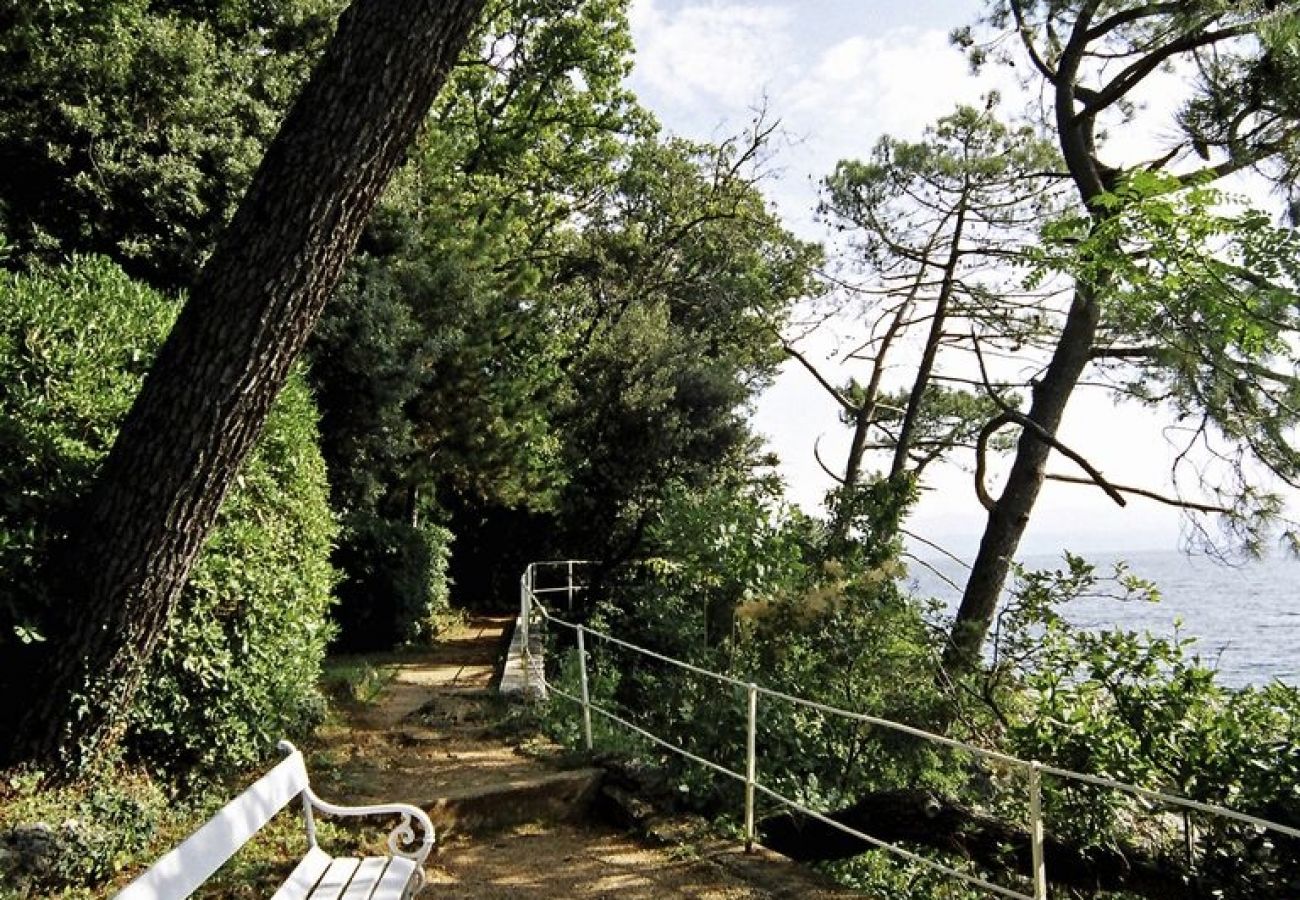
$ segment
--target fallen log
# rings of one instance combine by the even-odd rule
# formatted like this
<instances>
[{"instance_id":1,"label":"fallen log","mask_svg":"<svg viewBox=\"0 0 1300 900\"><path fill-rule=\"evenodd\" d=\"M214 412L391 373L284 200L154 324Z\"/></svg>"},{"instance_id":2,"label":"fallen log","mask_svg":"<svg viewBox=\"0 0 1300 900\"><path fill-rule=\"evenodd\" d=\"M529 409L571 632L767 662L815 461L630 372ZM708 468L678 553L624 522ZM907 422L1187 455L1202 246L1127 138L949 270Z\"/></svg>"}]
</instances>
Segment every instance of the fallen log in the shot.
<instances>
[{"instance_id":1,"label":"fallen log","mask_svg":"<svg viewBox=\"0 0 1300 900\"><path fill-rule=\"evenodd\" d=\"M873 792L847 807L826 817L885 842L926 847L974 861L993 871L1013 872L1029 878L1033 869L1029 831L928 791L913 789ZM1047 835L1044 842L1045 867L1051 884L1089 891L1128 891L1156 900L1201 900L1211 895L1195 887L1191 874L1180 860L1156 855L1135 846L1104 847L1084 846ZM759 840L766 847L801 862L829 861L851 858L873 849L860 839L802 814L790 812L763 819L758 825Z\"/></svg>"}]
</instances>

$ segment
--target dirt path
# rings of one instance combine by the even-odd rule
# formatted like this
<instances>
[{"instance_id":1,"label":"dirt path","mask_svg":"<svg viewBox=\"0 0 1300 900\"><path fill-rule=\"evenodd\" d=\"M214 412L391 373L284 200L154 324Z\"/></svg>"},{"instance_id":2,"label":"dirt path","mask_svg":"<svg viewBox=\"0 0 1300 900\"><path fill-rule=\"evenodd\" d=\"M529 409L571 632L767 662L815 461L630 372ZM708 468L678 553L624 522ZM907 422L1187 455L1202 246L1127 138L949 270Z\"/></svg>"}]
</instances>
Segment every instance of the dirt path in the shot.
<instances>
[{"instance_id":1,"label":"dirt path","mask_svg":"<svg viewBox=\"0 0 1300 900\"><path fill-rule=\"evenodd\" d=\"M626 834L598 824L560 822L548 795L573 791L573 776L560 773L562 753L533 734L511 726L510 708L490 690L508 619L474 618L452 632L432 651L368 659L374 664L392 668L397 674L375 703L347 708L341 721L321 731L322 757L334 763L317 777L322 795L352 803L402 800L423 806L442 824L439 853L430 861L428 896L443 898L619 898L623 900L686 897L714 900L857 896L828 886L782 858L764 852L748 855L732 844L709 837L686 848L651 847Z\"/></svg>"}]
</instances>

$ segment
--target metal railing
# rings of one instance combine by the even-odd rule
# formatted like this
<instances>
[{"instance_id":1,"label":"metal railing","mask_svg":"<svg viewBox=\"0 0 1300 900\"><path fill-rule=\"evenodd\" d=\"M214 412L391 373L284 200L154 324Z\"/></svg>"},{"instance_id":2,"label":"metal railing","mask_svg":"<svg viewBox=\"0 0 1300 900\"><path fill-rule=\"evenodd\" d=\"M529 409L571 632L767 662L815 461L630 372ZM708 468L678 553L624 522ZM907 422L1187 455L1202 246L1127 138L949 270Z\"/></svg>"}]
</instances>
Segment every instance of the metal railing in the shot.
<instances>
[{"instance_id":1,"label":"metal railing","mask_svg":"<svg viewBox=\"0 0 1300 900\"><path fill-rule=\"evenodd\" d=\"M576 595L585 591L586 586L575 581L575 574L578 570L596 564L587 560L548 560L529 563L520 579L520 605L519 624L522 640L521 645L525 671L531 671L532 634L536 615L545 608L536 602L538 595L562 593L566 596L566 609L571 613ZM565 576L565 584L561 586L538 587L538 575L554 570L562 571Z\"/></svg>"},{"instance_id":2,"label":"metal railing","mask_svg":"<svg viewBox=\"0 0 1300 900\"><path fill-rule=\"evenodd\" d=\"M583 740L587 750L593 750L592 715L593 711L657 745L744 785L744 835L747 850L752 850L756 837L755 803L756 793L871 845L993 893L1016 900L1047 900L1049 883L1044 857L1045 825L1042 804L1042 778L1048 776L1113 789L1147 801L1216 816L1299 839L1299 829L1222 807L1102 777L1023 759L871 715L849 711L747 682L679 660L552 614L538 599L538 594L566 593L571 605L574 593L584 588L573 581L575 566L591 565L584 561L552 561L530 564L521 578L521 620L529 630L541 621L571 630L576 638L580 695L573 695L547 681L546 689L581 706ZM758 746L759 698L764 696L840 718L887 729L1023 770L1027 786L1032 895L996 884L852 828L779 793L758 780ZM594 637L625 649L744 691L746 699L745 771L741 773L693 753L646 730L591 701L588 680L588 637ZM535 588L537 567L567 566L568 583L565 587Z\"/></svg>"}]
</instances>

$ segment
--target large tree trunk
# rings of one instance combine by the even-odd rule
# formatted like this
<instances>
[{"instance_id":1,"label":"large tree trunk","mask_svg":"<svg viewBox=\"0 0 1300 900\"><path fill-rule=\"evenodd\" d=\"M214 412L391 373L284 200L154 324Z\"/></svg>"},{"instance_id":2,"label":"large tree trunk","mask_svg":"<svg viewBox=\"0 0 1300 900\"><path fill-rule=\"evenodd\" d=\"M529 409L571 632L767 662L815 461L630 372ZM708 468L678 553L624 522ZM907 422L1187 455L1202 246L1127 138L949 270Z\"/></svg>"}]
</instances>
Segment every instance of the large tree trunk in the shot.
<instances>
[{"instance_id":1,"label":"large tree trunk","mask_svg":"<svg viewBox=\"0 0 1300 900\"><path fill-rule=\"evenodd\" d=\"M1097 292L1106 280L1103 272L1093 285L1078 283L1067 319L1043 379L1034 388L1028 417L1036 428L1023 427L1005 487L992 508L944 654L943 667L952 674L976 667L982 644L992 622L1014 556L1042 486L1050 447L1040 434L1055 436L1070 398L1091 355L1100 318ZM1094 207L1094 200L1106 190L1095 144L1095 114L1078 114L1077 83L1090 38L1088 33L1097 4L1090 4L1080 11L1052 79L1057 136L1068 171L1084 205L1099 219L1107 213Z\"/></svg>"},{"instance_id":2,"label":"large tree trunk","mask_svg":"<svg viewBox=\"0 0 1300 900\"><path fill-rule=\"evenodd\" d=\"M89 498L83 523L68 552L68 627L52 657L50 677L19 729L15 756L36 760L60 776L75 774L99 750L114 741L186 577L227 491L333 288L368 216L423 120L481 9L483 0L358 0L340 17L338 31L274 141L236 215L203 271L141 390Z\"/></svg>"},{"instance_id":3,"label":"large tree trunk","mask_svg":"<svg viewBox=\"0 0 1300 900\"><path fill-rule=\"evenodd\" d=\"M991 624L1014 555L1044 481L1045 467L1051 448L1033 429L1023 428L1017 446L1016 455L1004 489L991 510L942 661L948 672L968 671L978 663L981 647ZM1078 289L1063 332L1043 380L1034 389L1028 418L1047 434L1056 435L1067 404L1090 357L1099 318L1099 307L1086 290Z\"/></svg>"}]
</instances>

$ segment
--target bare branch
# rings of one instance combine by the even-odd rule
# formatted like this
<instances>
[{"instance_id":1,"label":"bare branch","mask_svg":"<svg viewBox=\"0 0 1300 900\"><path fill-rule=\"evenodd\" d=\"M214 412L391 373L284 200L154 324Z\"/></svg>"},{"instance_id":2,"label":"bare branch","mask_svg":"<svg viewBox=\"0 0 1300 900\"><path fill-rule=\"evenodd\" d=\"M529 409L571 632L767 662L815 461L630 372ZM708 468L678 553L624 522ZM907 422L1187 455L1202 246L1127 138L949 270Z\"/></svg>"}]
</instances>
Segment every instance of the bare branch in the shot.
<instances>
[{"instance_id":1,"label":"bare branch","mask_svg":"<svg viewBox=\"0 0 1300 900\"><path fill-rule=\"evenodd\" d=\"M962 588L946 575L931 564L925 560L907 551L903 551L902 556L911 560L929 571L936 577L942 581L955 591L960 592Z\"/></svg>"},{"instance_id":2,"label":"bare branch","mask_svg":"<svg viewBox=\"0 0 1300 900\"><path fill-rule=\"evenodd\" d=\"M968 570L971 568L971 565L940 545L904 528L900 528L900 533L905 536L937 551L944 556Z\"/></svg>"},{"instance_id":3,"label":"bare branch","mask_svg":"<svg viewBox=\"0 0 1300 900\"><path fill-rule=\"evenodd\" d=\"M1109 348L1097 347L1090 351L1089 357L1094 360L1103 359L1149 359L1158 355L1160 348L1152 347L1113 347Z\"/></svg>"},{"instance_id":4,"label":"bare branch","mask_svg":"<svg viewBox=\"0 0 1300 900\"><path fill-rule=\"evenodd\" d=\"M1086 38L1088 42L1096 41L1118 28L1146 18L1168 15L1180 12L1185 4L1179 0L1179 2L1152 3L1122 11L1104 20L1086 32Z\"/></svg>"},{"instance_id":5,"label":"bare branch","mask_svg":"<svg viewBox=\"0 0 1300 900\"><path fill-rule=\"evenodd\" d=\"M1110 483L1110 487L1119 492L1144 497L1169 506L1197 512L1230 515L1233 510L1220 506L1192 501L1165 495L1146 489L1132 486ZM1095 484L1094 479L1053 473L1047 473L1044 477L1049 480L1073 484Z\"/></svg>"},{"instance_id":6,"label":"bare branch","mask_svg":"<svg viewBox=\"0 0 1300 900\"><path fill-rule=\"evenodd\" d=\"M1034 44L1032 37L1032 31L1025 20L1024 13L1020 0L1012 0L1009 4L1015 18L1018 35L1033 65L1049 83L1055 83L1056 73L1045 61Z\"/></svg>"},{"instance_id":7,"label":"bare branch","mask_svg":"<svg viewBox=\"0 0 1300 900\"><path fill-rule=\"evenodd\" d=\"M1126 500L1085 457L1065 445L1055 436L1030 417L1008 405L996 392L988 380L987 371L977 338L972 332L971 336L986 391L991 400L1003 410L1002 414L989 422L981 431L977 445L977 493L982 504L989 497L983 484L984 459L988 441L994 433L1006 424L1013 423L1018 424L1032 433L1037 438L1073 461L1089 475L1092 480L1120 507L1128 505Z\"/></svg>"},{"instance_id":8,"label":"bare branch","mask_svg":"<svg viewBox=\"0 0 1300 900\"><path fill-rule=\"evenodd\" d=\"M988 493L984 483L986 468L986 456L988 443L994 433L1014 421L1006 412L990 420L981 430L978 436L976 446L976 463L974 475L975 487L977 498L986 511L993 513L996 503Z\"/></svg>"},{"instance_id":9,"label":"bare branch","mask_svg":"<svg viewBox=\"0 0 1300 900\"><path fill-rule=\"evenodd\" d=\"M851 413L857 413L857 408L840 390L833 386L809 360L791 344L784 339L776 328L769 326L770 330L776 335L782 346L783 351L802 365L814 378L836 401L842 408Z\"/></svg>"},{"instance_id":10,"label":"bare branch","mask_svg":"<svg viewBox=\"0 0 1300 900\"><path fill-rule=\"evenodd\" d=\"M1122 71L1101 90L1091 94L1084 108L1076 113L1076 120L1090 119L1124 97L1144 79L1166 62L1177 55L1233 38L1250 34L1252 26L1243 24L1215 31L1198 28L1189 28L1184 36L1148 53Z\"/></svg>"},{"instance_id":11,"label":"bare branch","mask_svg":"<svg viewBox=\"0 0 1300 900\"><path fill-rule=\"evenodd\" d=\"M820 454L820 442L823 437L819 435L815 440L813 451L815 460L825 473L838 484L843 486L844 479L831 470L825 463Z\"/></svg>"}]
</instances>

